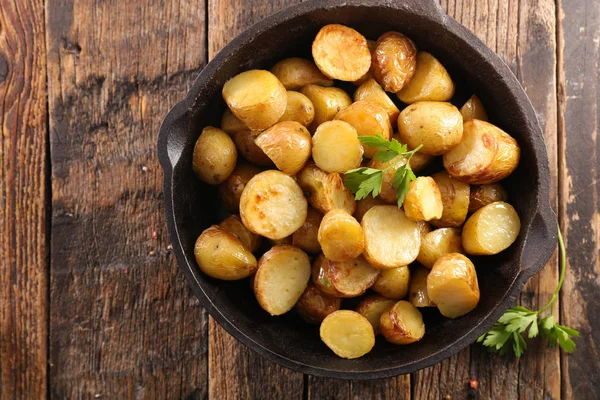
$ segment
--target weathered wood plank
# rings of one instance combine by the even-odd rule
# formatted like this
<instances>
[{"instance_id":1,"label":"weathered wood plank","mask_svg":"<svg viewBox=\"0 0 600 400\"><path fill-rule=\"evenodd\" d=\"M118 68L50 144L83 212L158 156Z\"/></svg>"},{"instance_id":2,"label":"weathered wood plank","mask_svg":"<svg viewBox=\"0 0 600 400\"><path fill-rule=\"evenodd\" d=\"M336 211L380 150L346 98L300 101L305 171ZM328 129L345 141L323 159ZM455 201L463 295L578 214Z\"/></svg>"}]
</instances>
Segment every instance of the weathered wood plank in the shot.
<instances>
[{"instance_id":1,"label":"weathered wood plank","mask_svg":"<svg viewBox=\"0 0 600 400\"><path fill-rule=\"evenodd\" d=\"M47 132L46 69L43 0L28 0L16 2L9 0L0 0L0 263L0 399L42 398L46 394L47 346L47 249L48 231L46 207L48 186L47 173Z\"/></svg>"},{"instance_id":2,"label":"weathered wood plank","mask_svg":"<svg viewBox=\"0 0 600 400\"><path fill-rule=\"evenodd\" d=\"M552 188L557 186L556 80L555 75L556 57L554 1L550 0L540 0L521 2L516 0L483 2L472 0L448 0L441 2L448 14L473 31L477 36L502 57L521 81L536 110L546 138L552 174ZM479 380L479 398L560 398L560 375L559 354L557 350L548 348L539 341L532 341L526 355L519 360L509 357L490 356L480 345L474 345L455 356L431 368L413 374L414 395L418 399L437 398L450 395L454 398L464 398L469 395L468 381L472 378ZM521 305L535 309L548 301L557 282L557 268L556 259L554 256L541 273L531 279L520 298ZM556 206L556 190L552 190L552 201Z\"/></svg>"},{"instance_id":3,"label":"weathered wood plank","mask_svg":"<svg viewBox=\"0 0 600 400\"><path fill-rule=\"evenodd\" d=\"M600 291L600 142L599 134L600 128L600 2L592 0L562 0L558 2L559 12L559 121L560 137L559 150L562 156L560 160L560 212L562 229L564 233L568 256L568 270L561 298L561 318L563 323L580 331L581 337L575 340L578 347L572 355L562 354L562 398L587 399L600 399L600 304L598 300Z\"/></svg>"},{"instance_id":4,"label":"weathered wood plank","mask_svg":"<svg viewBox=\"0 0 600 400\"><path fill-rule=\"evenodd\" d=\"M207 394L207 320L205 312L190 292L169 249L162 202L162 175L155 152L155 142L160 122L171 106L182 97L205 62L205 9L203 0L148 0L99 2L91 0L46 0L51 158L52 162L52 221L50 299L50 394L57 398L204 398Z\"/></svg>"}]
</instances>

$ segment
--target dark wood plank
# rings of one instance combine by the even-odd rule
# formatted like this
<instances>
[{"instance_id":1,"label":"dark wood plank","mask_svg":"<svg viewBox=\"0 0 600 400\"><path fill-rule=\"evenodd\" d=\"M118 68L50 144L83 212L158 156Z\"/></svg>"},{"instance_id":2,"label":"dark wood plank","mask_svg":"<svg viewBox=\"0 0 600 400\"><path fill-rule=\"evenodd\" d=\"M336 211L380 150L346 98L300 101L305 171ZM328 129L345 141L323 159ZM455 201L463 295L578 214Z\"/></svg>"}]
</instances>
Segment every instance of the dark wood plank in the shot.
<instances>
[{"instance_id":1,"label":"dark wood plank","mask_svg":"<svg viewBox=\"0 0 600 400\"><path fill-rule=\"evenodd\" d=\"M572 355L562 354L562 398L587 399L600 399L600 192L600 75L600 2L593 0L560 0L559 5L559 91L560 167L561 175L560 198L560 211L562 231L565 235L569 267L561 298L561 317L563 323L580 331L581 337L576 339L577 349Z\"/></svg>"},{"instance_id":2,"label":"dark wood plank","mask_svg":"<svg viewBox=\"0 0 600 400\"><path fill-rule=\"evenodd\" d=\"M553 188L557 186L556 82L555 77L556 56L554 0L536 0L524 2L515 0L505 1L446 0L441 2L448 14L469 28L507 63L522 83L536 110L546 138L551 167ZM453 357L431 368L413 374L414 397L420 399L439 398L450 395L454 398L466 398L469 394L468 381L473 378L479 381L479 398L560 398L560 375L559 354L556 349L549 349L541 341L532 341L526 355L519 360L509 357L500 357L488 354L482 347L476 344ZM557 282L557 259L553 257L546 267L526 285L520 301L525 307L536 309L548 301ZM556 206L556 190L552 191L552 201Z\"/></svg>"},{"instance_id":3,"label":"dark wood plank","mask_svg":"<svg viewBox=\"0 0 600 400\"><path fill-rule=\"evenodd\" d=\"M207 396L207 317L176 267L174 257L169 250L163 210L162 175L155 152L155 142L161 120L173 104L182 97L206 61L204 0L140 0L134 1L46 0L50 129L52 169L52 223L50 297L50 394L56 398L203 398Z\"/></svg>"},{"instance_id":4,"label":"dark wood plank","mask_svg":"<svg viewBox=\"0 0 600 400\"><path fill-rule=\"evenodd\" d=\"M48 232L46 207L48 186L47 175L47 132L46 69L43 0L27 0L16 2L12 0L0 0L0 261L0 399L42 398L46 394L47 326L47 248Z\"/></svg>"}]
</instances>

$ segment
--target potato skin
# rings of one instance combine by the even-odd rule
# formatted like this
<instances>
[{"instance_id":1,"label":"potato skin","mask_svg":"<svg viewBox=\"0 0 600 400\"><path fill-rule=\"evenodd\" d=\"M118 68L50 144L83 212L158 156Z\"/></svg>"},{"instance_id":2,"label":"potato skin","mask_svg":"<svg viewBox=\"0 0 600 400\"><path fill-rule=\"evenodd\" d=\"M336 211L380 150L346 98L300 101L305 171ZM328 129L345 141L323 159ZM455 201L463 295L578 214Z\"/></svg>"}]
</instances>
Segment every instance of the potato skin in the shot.
<instances>
[{"instance_id":1,"label":"potato skin","mask_svg":"<svg viewBox=\"0 0 600 400\"><path fill-rule=\"evenodd\" d=\"M334 119L344 121L348 123L356 129L358 136L373 136L379 134L389 141L392 135L392 128L389 122L389 118L385 109L376 104L364 101L359 101L353 103L344 109L337 113ZM371 159L379 149L368 146L362 145L364 149L364 156Z\"/></svg>"},{"instance_id":2,"label":"potato skin","mask_svg":"<svg viewBox=\"0 0 600 400\"><path fill-rule=\"evenodd\" d=\"M396 344L404 345L413 343L419 340L424 336L425 330L425 326L420 311L407 301L401 300L395 304L392 308L382 314L380 321L380 329L382 334L388 342Z\"/></svg>"},{"instance_id":3,"label":"potato skin","mask_svg":"<svg viewBox=\"0 0 600 400\"><path fill-rule=\"evenodd\" d=\"M448 101L453 97L455 89L454 84L450 76L442 64L434 57L429 53L422 51L416 55L416 70L411 80L397 93L397 97L403 102L407 104L411 104L420 101Z\"/></svg>"},{"instance_id":4,"label":"potato skin","mask_svg":"<svg viewBox=\"0 0 600 400\"><path fill-rule=\"evenodd\" d=\"M233 136L236 132L249 130L249 128L240 120L227 108L222 115L221 124L221 129L231 136Z\"/></svg>"},{"instance_id":5,"label":"potato skin","mask_svg":"<svg viewBox=\"0 0 600 400\"><path fill-rule=\"evenodd\" d=\"M313 163L308 163L297 176L297 181L300 186L307 194L310 205L323 214L338 208L346 210L349 214L353 214L356 206L354 196L344 185L341 176L337 173L328 173L322 170Z\"/></svg>"},{"instance_id":6,"label":"potato skin","mask_svg":"<svg viewBox=\"0 0 600 400\"><path fill-rule=\"evenodd\" d=\"M443 207L442 218L431 220L430 223L438 227L461 227L467 217L470 194L470 185L454 178L444 171L442 171L431 176L437 184L442 196Z\"/></svg>"},{"instance_id":7,"label":"potato skin","mask_svg":"<svg viewBox=\"0 0 600 400\"><path fill-rule=\"evenodd\" d=\"M406 195L404 201L404 211L407 217L414 221L429 221L433 219L438 219L442 216L443 206L440 190L434 180L430 177L418 177L415 181L411 181Z\"/></svg>"},{"instance_id":8,"label":"potato skin","mask_svg":"<svg viewBox=\"0 0 600 400\"><path fill-rule=\"evenodd\" d=\"M353 216L342 209L336 209L330 211L324 215L318 230L318 240L325 256L332 261L349 261L361 255L364 248L364 237L362 228Z\"/></svg>"},{"instance_id":9,"label":"potato skin","mask_svg":"<svg viewBox=\"0 0 600 400\"><path fill-rule=\"evenodd\" d=\"M406 266L388 269L382 271L373 285L372 289L386 298L398 300L407 296L410 277L410 270L407 265Z\"/></svg>"},{"instance_id":10,"label":"potato skin","mask_svg":"<svg viewBox=\"0 0 600 400\"><path fill-rule=\"evenodd\" d=\"M228 178L235 168L237 157L237 153L235 145L227 133L217 128L208 126L203 129L201 134L197 140L193 150L192 167L197 177L202 181L211 185L218 185Z\"/></svg>"},{"instance_id":11,"label":"potato skin","mask_svg":"<svg viewBox=\"0 0 600 400\"><path fill-rule=\"evenodd\" d=\"M371 65L371 54L365 38L360 33L353 29L343 25L337 24L330 24L321 28L314 40L312 46L312 54L316 64L320 71L330 78L346 81L354 81L359 79L367 73Z\"/></svg>"},{"instance_id":12,"label":"potato skin","mask_svg":"<svg viewBox=\"0 0 600 400\"><path fill-rule=\"evenodd\" d=\"M431 269L436 261L443 256L450 253L463 253L464 251L462 245L461 231L456 228L440 228L428 233L422 237L421 244L417 261L427 268Z\"/></svg>"},{"instance_id":13,"label":"potato skin","mask_svg":"<svg viewBox=\"0 0 600 400\"><path fill-rule=\"evenodd\" d=\"M352 101L348 94L341 89L334 87L324 87L312 84L307 85L302 87L300 92L306 96L312 103L314 108L314 118L309 127L310 132L314 132L318 126L324 122L332 120L338 112L350 105Z\"/></svg>"},{"instance_id":14,"label":"potato skin","mask_svg":"<svg viewBox=\"0 0 600 400\"><path fill-rule=\"evenodd\" d=\"M418 266L411 275L411 278L409 288L408 300L416 307L435 307L435 303L430 300L427 291L427 277L429 273L429 269L422 266Z\"/></svg>"},{"instance_id":15,"label":"potato skin","mask_svg":"<svg viewBox=\"0 0 600 400\"><path fill-rule=\"evenodd\" d=\"M411 80L415 72L417 50L415 44L407 37L397 32L387 32L380 36L378 40L372 57L373 71L375 78L387 92L397 93Z\"/></svg>"},{"instance_id":16,"label":"potato skin","mask_svg":"<svg viewBox=\"0 0 600 400\"><path fill-rule=\"evenodd\" d=\"M346 298L356 297L361 295L375 283L380 271L373 267L361 257L347 261L337 262L328 259L322 254L315 259L312 265L312 281L319 290L332 296Z\"/></svg>"},{"instance_id":17,"label":"potato skin","mask_svg":"<svg viewBox=\"0 0 600 400\"><path fill-rule=\"evenodd\" d=\"M249 251L253 253L257 251L260 246L262 242L262 238L248 230L243 224L239 216L235 215L232 215L222 221L219 225L220 228L236 236Z\"/></svg>"},{"instance_id":18,"label":"potato skin","mask_svg":"<svg viewBox=\"0 0 600 400\"><path fill-rule=\"evenodd\" d=\"M232 213L239 213L239 203L242 192L246 184L252 177L261 172L260 169L250 164L242 162L238 162L235 169L226 180L219 185L219 196L227 210Z\"/></svg>"},{"instance_id":19,"label":"potato skin","mask_svg":"<svg viewBox=\"0 0 600 400\"><path fill-rule=\"evenodd\" d=\"M245 278L253 274L257 269L256 257L248 250L236 236L226 231L215 225L214 225L203 231L198 238L194 247L194 255L200 269L205 274L217 279L226 280L236 280Z\"/></svg>"},{"instance_id":20,"label":"potato skin","mask_svg":"<svg viewBox=\"0 0 600 400\"><path fill-rule=\"evenodd\" d=\"M487 184L496 182L509 176L517 167L520 157L520 148L515 139L499 128L487 122L478 120L469 120L464 124L463 141L451 151L444 155L443 159L445 169L454 177L465 182L473 184ZM486 156L481 156L484 151Z\"/></svg>"},{"instance_id":21,"label":"potato skin","mask_svg":"<svg viewBox=\"0 0 600 400\"><path fill-rule=\"evenodd\" d=\"M288 90L287 95L287 102L286 109L279 121L295 121L307 127L312 123L315 113L314 107L311 101L303 93Z\"/></svg>"},{"instance_id":22,"label":"potato skin","mask_svg":"<svg viewBox=\"0 0 600 400\"><path fill-rule=\"evenodd\" d=\"M308 286L294 307L298 313L307 323L314 324L319 324L330 314L338 310L341 305L341 299L329 295L322 292L313 284L309 282Z\"/></svg>"},{"instance_id":23,"label":"potato skin","mask_svg":"<svg viewBox=\"0 0 600 400\"><path fill-rule=\"evenodd\" d=\"M255 139L255 143L275 164L281 171L289 175L294 175L302 169L305 165L310 156L312 148L312 141L311 136L307 129L300 123L293 121L284 121L276 124L263 132Z\"/></svg>"},{"instance_id":24,"label":"potato skin","mask_svg":"<svg viewBox=\"0 0 600 400\"><path fill-rule=\"evenodd\" d=\"M355 102L364 101L378 105L386 111L391 126L395 126L400 111L395 104L375 79L368 79L357 88L353 96Z\"/></svg>"},{"instance_id":25,"label":"potato skin","mask_svg":"<svg viewBox=\"0 0 600 400\"><path fill-rule=\"evenodd\" d=\"M456 107L446 102L422 101L411 104L400 113L398 120L398 130L401 142L406 144L411 150L423 145L419 152L430 155L441 155L447 153L458 145L461 141L463 134L463 127L462 116Z\"/></svg>"},{"instance_id":26,"label":"potato skin","mask_svg":"<svg viewBox=\"0 0 600 400\"><path fill-rule=\"evenodd\" d=\"M474 212L483 207L494 202L499 201L507 202L508 194L501 184L497 183L492 183L494 184L476 185L472 186L470 193L469 212Z\"/></svg>"},{"instance_id":27,"label":"potato skin","mask_svg":"<svg viewBox=\"0 0 600 400\"><path fill-rule=\"evenodd\" d=\"M517 212L510 204L503 202L494 202L483 207L478 210L468 219L463 228L462 237L462 244L467 254L480 255L491 255L499 253L512 245L517 238L521 229L520 219Z\"/></svg>"},{"instance_id":28,"label":"potato skin","mask_svg":"<svg viewBox=\"0 0 600 400\"><path fill-rule=\"evenodd\" d=\"M273 164L272 160L256 145L255 140L263 131L253 131L247 130L245 131L239 131L234 133L233 139L238 152L242 157L251 163L262 166L272 166Z\"/></svg>"},{"instance_id":29,"label":"potato skin","mask_svg":"<svg viewBox=\"0 0 600 400\"><path fill-rule=\"evenodd\" d=\"M223 97L229 108L237 118L238 118L249 128L253 130L260 130L267 129L278 121L285 111L287 103L287 93L285 88L277 78L277 77L270 72L265 70L251 70L240 73L225 83L222 90Z\"/></svg>"},{"instance_id":30,"label":"potato skin","mask_svg":"<svg viewBox=\"0 0 600 400\"><path fill-rule=\"evenodd\" d=\"M335 120L322 123L316 130L312 140L312 153L313 159L317 166L325 171L343 173L359 166L363 157L363 149L356 130L350 123Z\"/></svg>"},{"instance_id":31,"label":"potato skin","mask_svg":"<svg viewBox=\"0 0 600 400\"><path fill-rule=\"evenodd\" d=\"M375 335L372 326L366 318L356 312L349 310L338 310L326 317L321 324L320 329L320 336L322 341L337 355L342 358L351 359L358 358L369 352L373 347L375 343Z\"/></svg>"},{"instance_id":32,"label":"potato skin","mask_svg":"<svg viewBox=\"0 0 600 400\"><path fill-rule=\"evenodd\" d=\"M311 207L309 206L306 220L302 226L292 235L292 244L297 247L310 254L317 254L321 252L321 246L318 240L318 232L323 216L323 215Z\"/></svg>"},{"instance_id":33,"label":"potato skin","mask_svg":"<svg viewBox=\"0 0 600 400\"><path fill-rule=\"evenodd\" d=\"M371 324L376 335L380 332L380 319L382 314L390 309L395 303L395 301L379 295L371 295L363 298L357 306L355 311L364 316Z\"/></svg>"},{"instance_id":34,"label":"potato skin","mask_svg":"<svg viewBox=\"0 0 600 400\"><path fill-rule=\"evenodd\" d=\"M314 84L322 86L333 86L333 81L325 76L317 67L313 62L302 58L292 57L280 61L273 66L270 71L275 75L287 90L298 90L308 84Z\"/></svg>"},{"instance_id":35,"label":"potato skin","mask_svg":"<svg viewBox=\"0 0 600 400\"><path fill-rule=\"evenodd\" d=\"M461 107L460 111L464 122L473 119L477 119L483 121L488 121L488 116L484 106L476 95L472 95L466 103Z\"/></svg>"}]
</instances>

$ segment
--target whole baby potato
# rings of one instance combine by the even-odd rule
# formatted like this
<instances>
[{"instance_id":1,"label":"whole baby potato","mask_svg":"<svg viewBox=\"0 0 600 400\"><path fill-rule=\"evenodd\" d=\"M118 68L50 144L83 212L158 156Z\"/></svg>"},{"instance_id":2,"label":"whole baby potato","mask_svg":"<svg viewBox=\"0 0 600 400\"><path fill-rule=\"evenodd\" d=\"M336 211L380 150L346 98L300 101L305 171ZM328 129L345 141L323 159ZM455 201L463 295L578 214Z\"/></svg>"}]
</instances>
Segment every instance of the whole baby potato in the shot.
<instances>
[{"instance_id":1,"label":"whole baby potato","mask_svg":"<svg viewBox=\"0 0 600 400\"><path fill-rule=\"evenodd\" d=\"M488 121L488 116L485 108L479 98L475 94L461 107L460 111L464 122L473 119L477 119L483 121Z\"/></svg>"},{"instance_id":2,"label":"whole baby potato","mask_svg":"<svg viewBox=\"0 0 600 400\"><path fill-rule=\"evenodd\" d=\"M314 118L315 111L312 102L302 93L288 90L287 95L287 102L286 109L280 121L295 121L307 127L311 124Z\"/></svg>"},{"instance_id":3,"label":"whole baby potato","mask_svg":"<svg viewBox=\"0 0 600 400\"><path fill-rule=\"evenodd\" d=\"M327 121L333 120L337 113L351 104L352 100L344 90L334 87L324 87L312 84L307 85L302 87L300 92L306 96L312 103L314 108L314 117L313 121L309 127L310 131L314 132L319 125Z\"/></svg>"},{"instance_id":4,"label":"whole baby potato","mask_svg":"<svg viewBox=\"0 0 600 400\"><path fill-rule=\"evenodd\" d=\"M422 236L419 254L417 257L417 261L427 268L431 269L436 261L443 256L450 253L463 253L461 234L461 230L454 228L441 228L430 232Z\"/></svg>"},{"instance_id":5,"label":"whole baby potato","mask_svg":"<svg viewBox=\"0 0 600 400\"><path fill-rule=\"evenodd\" d=\"M242 192L246 184L252 177L261 172L260 169L250 164L242 162L238 162L234 170L226 180L219 185L219 196L227 210L237 214L239 211L239 203Z\"/></svg>"},{"instance_id":6,"label":"whole baby potato","mask_svg":"<svg viewBox=\"0 0 600 400\"><path fill-rule=\"evenodd\" d=\"M302 58L292 57L280 61L271 68L270 72L274 74L284 86L288 90L298 90L304 86L310 84L314 84L322 86L333 86L333 81L325 76L317 67L313 62Z\"/></svg>"},{"instance_id":7,"label":"whole baby potato","mask_svg":"<svg viewBox=\"0 0 600 400\"><path fill-rule=\"evenodd\" d=\"M232 113L230 109L227 108L224 112L222 116L221 123L221 129L231 136L234 136L235 133L241 131L247 131L248 127Z\"/></svg>"},{"instance_id":8,"label":"whole baby potato","mask_svg":"<svg viewBox=\"0 0 600 400\"><path fill-rule=\"evenodd\" d=\"M398 32L387 32L380 36L378 40L372 57L373 71L375 78L381 85L385 91L396 93L400 91L412 78L415 72L417 50L415 45L409 38Z\"/></svg>"},{"instance_id":9,"label":"whole baby potato","mask_svg":"<svg viewBox=\"0 0 600 400\"><path fill-rule=\"evenodd\" d=\"M222 229L236 236L249 251L253 253L258 250L259 247L262 242L262 237L248 230L243 224L239 216L235 215L231 215L220 223L219 226Z\"/></svg>"},{"instance_id":10,"label":"whole baby potato","mask_svg":"<svg viewBox=\"0 0 600 400\"><path fill-rule=\"evenodd\" d=\"M382 270L372 287L372 289L386 298L399 300L407 296L410 277L410 269L406 266Z\"/></svg>"},{"instance_id":11,"label":"whole baby potato","mask_svg":"<svg viewBox=\"0 0 600 400\"><path fill-rule=\"evenodd\" d=\"M256 145L255 140L263 131L254 131L246 130L244 131L238 131L234 133L233 139L238 152L242 157L251 163L262 166L272 166L273 164L272 160L265 154L263 150Z\"/></svg>"},{"instance_id":12,"label":"whole baby potato","mask_svg":"<svg viewBox=\"0 0 600 400\"><path fill-rule=\"evenodd\" d=\"M276 124L264 131L255 139L255 143L275 164L279 170L289 175L294 175L304 167L311 154L312 146L312 139L310 134L306 128L301 124L295 121L284 121Z\"/></svg>"},{"instance_id":13,"label":"whole baby potato","mask_svg":"<svg viewBox=\"0 0 600 400\"><path fill-rule=\"evenodd\" d=\"M235 168L237 157L237 153L235 145L227 133L220 129L209 126L204 128L194 147L192 159L192 166L195 173L200 180L211 185L218 185L228 178Z\"/></svg>"}]
</instances>

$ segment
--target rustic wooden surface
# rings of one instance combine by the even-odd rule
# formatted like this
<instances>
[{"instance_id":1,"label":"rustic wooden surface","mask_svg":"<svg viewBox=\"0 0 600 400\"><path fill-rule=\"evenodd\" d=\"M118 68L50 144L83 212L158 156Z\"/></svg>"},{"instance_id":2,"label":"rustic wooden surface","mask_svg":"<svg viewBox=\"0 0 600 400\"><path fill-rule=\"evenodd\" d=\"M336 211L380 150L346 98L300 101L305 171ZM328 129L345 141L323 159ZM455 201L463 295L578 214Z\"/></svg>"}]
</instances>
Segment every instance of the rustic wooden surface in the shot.
<instances>
[{"instance_id":1,"label":"rustic wooden surface","mask_svg":"<svg viewBox=\"0 0 600 400\"><path fill-rule=\"evenodd\" d=\"M162 209L161 174L155 155L155 137L161 120L171 106L183 96L204 64L242 30L275 11L301 0L135 0L131 1L61 0L0 0L0 261L0 398L202 398L361 399L378 398L419 399L461 398L501 399L600 399L600 190L599 131L600 5L596 0L442 0L447 13L469 28L504 59L522 83L533 104L545 132L553 177L552 195L569 250L569 268L564 291L555 310L565 323L582 331L575 354L568 355L534 340L522 359L492 356L476 344L439 364L409 376L369 382L350 382L310 377L280 367L248 351L208 317L189 290L170 253ZM521 304L533 308L547 301L557 281L557 263L554 257L542 272L531 280L521 296ZM476 394L465 385L471 377L480 381Z\"/></svg>"}]
</instances>

